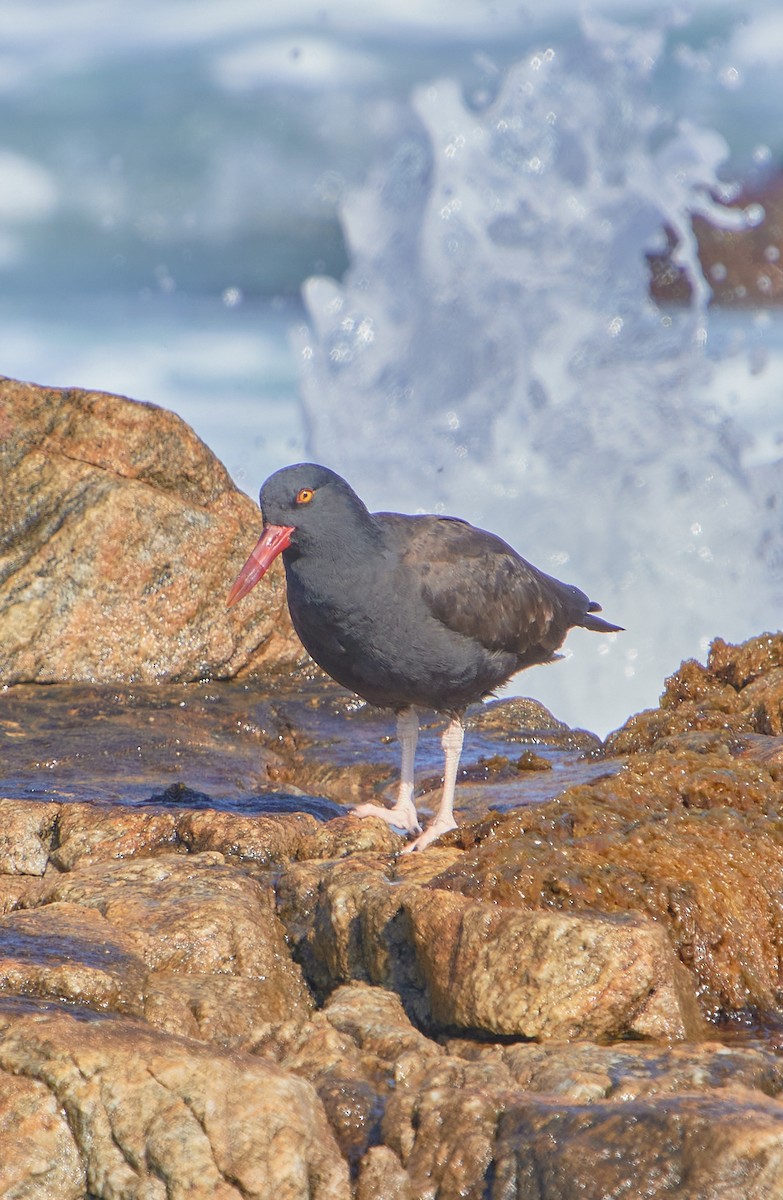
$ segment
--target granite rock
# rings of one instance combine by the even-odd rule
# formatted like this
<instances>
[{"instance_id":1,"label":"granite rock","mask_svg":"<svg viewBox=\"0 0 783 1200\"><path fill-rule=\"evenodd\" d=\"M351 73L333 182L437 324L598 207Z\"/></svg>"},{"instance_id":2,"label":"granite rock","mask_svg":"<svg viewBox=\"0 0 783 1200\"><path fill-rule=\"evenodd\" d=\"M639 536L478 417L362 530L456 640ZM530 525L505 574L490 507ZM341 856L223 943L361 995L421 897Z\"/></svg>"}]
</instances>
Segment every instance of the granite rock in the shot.
<instances>
[{"instance_id":1,"label":"granite rock","mask_svg":"<svg viewBox=\"0 0 783 1200\"><path fill-rule=\"evenodd\" d=\"M252 594L239 617L214 600L225 593L253 543L261 518L253 503L235 488L223 466L180 418L163 408L97 392L46 388L0 378L0 412L4 514L0 540L0 682L194 680L206 675L230 676L242 669L291 665L303 656L288 620L280 571L272 572L268 586Z\"/></svg>"},{"instance_id":2,"label":"granite rock","mask_svg":"<svg viewBox=\"0 0 783 1200\"><path fill-rule=\"evenodd\" d=\"M186 1196L206 1200L349 1200L348 1172L326 1121L320 1102L309 1084L256 1057L161 1033L123 1018L85 1020L67 1011L19 1008L12 1003L0 1009L0 1095L6 1074L42 1085L67 1117L90 1194L108 1200ZM21 1095L20 1108L29 1103L29 1096Z\"/></svg>"}]
</instances>

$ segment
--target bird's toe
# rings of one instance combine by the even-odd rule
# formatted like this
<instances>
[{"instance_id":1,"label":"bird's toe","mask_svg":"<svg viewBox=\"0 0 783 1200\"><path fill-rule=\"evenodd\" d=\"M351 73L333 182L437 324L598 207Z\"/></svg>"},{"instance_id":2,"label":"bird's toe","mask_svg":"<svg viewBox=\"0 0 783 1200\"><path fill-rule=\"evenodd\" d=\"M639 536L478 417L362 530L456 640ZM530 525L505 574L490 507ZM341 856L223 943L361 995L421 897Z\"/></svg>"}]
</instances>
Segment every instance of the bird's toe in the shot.
<instances>
[{"instance_id":1,"label":"bird's toe","mask_svg":"<svg viewBox=\"0 0 783 1200\"><path fill-rule=\"evenodd\" d=\"M421 834L421 829L415 808L411 805L396 805L392 808L386 808L382 806L370 803L366 803L357 806L351 810L353 815L363 818L369 816L379 817L393 827L409 834Z\"/></svg>"},{"instance_id":2,"label":"bird's toe","mask_svg":"<svg viewBox=\"0 0 783 1200\"><path fill-rule=\"evenodd\" d=\"M457 828L456 822L452 820L441 820L435 819L422 834L403 848L402 853L405 854L423 850L445 833L449 831Z\"/></svg>"}]
</instances>

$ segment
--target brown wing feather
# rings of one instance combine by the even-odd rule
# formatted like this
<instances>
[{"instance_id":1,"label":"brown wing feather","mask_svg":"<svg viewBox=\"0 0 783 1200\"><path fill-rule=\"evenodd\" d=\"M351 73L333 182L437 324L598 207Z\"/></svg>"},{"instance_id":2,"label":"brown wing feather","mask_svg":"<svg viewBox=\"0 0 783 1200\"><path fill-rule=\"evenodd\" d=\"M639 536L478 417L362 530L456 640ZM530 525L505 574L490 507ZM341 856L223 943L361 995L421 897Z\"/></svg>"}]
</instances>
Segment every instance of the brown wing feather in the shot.
<instances>
[{"instance_id":1,"label":"brown wing feather","mask_svg":"<svg viewBox=\"0 0 783 1200\"><path fill-rule=\"evenodd\" d=\"M581 622L590 600L578 589L549 577L524 560L500 538L458 519L428 516L400 518L393 514L382 514L389 530L401 544L403 569L409 578L419 580L420 593L432 613L447 627L477 641L489 649L518 654L521 666L549 660L561 644L569 628Z\"/></svg>"}]
</instances>

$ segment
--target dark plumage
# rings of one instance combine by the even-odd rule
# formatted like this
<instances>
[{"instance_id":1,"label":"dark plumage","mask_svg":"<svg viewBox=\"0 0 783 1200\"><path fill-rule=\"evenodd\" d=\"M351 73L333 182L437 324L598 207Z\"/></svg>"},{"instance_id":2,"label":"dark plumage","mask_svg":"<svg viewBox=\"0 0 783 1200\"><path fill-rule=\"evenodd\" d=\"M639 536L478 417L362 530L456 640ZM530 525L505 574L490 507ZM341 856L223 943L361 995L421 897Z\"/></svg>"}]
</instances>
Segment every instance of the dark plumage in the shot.
<instances>
[{"instance_id":1,"label":"dark plumage","mask_svg":"<svg viewBox=\"0 0 783 1200\"><path fill-rule=\"evenodd\" d=\"M411 709L432 708L452 718L444 738L447 770L439 815L414 845L419 849L453 826L453 790L462 738L462 715L467 705L488 695L524 667L553 660L569 629L576 626L607 633L620 629L595 615L601 608L576 587L559 581L532 567L499 537L451 517L372 514L342 478L321 465L302 464L276 471L263 486L259 497L266 529L228 597L232 605L255 585L278 553L283 552L290 612L295 629L309 653L332 678L372 703L397 711L404 763L399 799L392 810L364 804L356 812L379 815L412 833L419 830L413 798L413 756L418 722Z\"/></svg>"}]
</instances>

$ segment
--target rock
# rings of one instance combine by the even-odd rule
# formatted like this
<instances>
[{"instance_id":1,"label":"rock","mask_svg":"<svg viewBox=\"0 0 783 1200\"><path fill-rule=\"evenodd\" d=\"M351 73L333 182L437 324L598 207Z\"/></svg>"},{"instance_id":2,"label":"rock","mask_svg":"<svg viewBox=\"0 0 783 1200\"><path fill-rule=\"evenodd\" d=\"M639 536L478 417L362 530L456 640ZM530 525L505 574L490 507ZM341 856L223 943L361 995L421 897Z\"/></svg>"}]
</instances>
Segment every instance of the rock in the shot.
<instances>
[{"instance_id":1,"label":"rock","mask_svg":"<svg viewBox=\"0 0 783 1200\"><path fill-rule=\"evenodd\" d=\"M58 806L57 843L51 853L51 861L60 871L71 871L78 867L113 859L145 858L156 851L175 850L177 843L177 813L128 808L123 806L104 807L83 803Z\"/></svg>"},{"instance_id":2,"label":"rock","mask_svg":"<svg viewBox=\"0 0 783 1200\"><path fill-rule=\"evenodd\" d=\"M604 1046L588 1042L495 1045L455 1037L448 1040L446 1048L451 1055L472 1060L488 1058L508 1070L514 1084L524 1092L580 1103L610 1099L620 1103L641 1098L741 1089L754 1090L762 1095L780 1097L783 1092L783 1062L773 1049L760 1045L728 1045L715 1041L667 1045L627 1042Z\"/></svg>"},{"instance_id":3,"label":"rock","mask_svg":"<svg viewBox=\"0 0 783 1200\"><path fill-rule=\"evenodd\" d=\"M7 913L21 907L33 907L38 903L45 883L42 878L23 875L0 875L0 913Z\"/></svg>"},{"instance_id":4,"label":"rock","mask_svg":"<svg viewBox=\"0 0 783 1200\"><path fill-rule=\"evenodd\" d=\"M678 672L668 680L659 708L634 714L621 728L608 736L603 751L607 757L620 756L662 748L671 749L682 742L683 737L694 734L711 735L711 745L741 748L745 737L755 731L751 715L740 709L736 694L713 678L698 664L685 663L682 668L685 678ZM698 691L693 689L695 668L699 668Z\"/></svg>"},{"instance_id":5,"label":"rock","mask_svg":"<svg viewBox=\"0 0 783 1200\"><path fill-rule=\"evenodd\" d=\"M42 898L44 903L64 901L97 909L110 924L127 935L149 971L173 971L188 975L223 975L258 981L268 995L266 1003L277 1013L309 1013L312 1003L299 971L287 952L283 930L267 893L238 869L225 865L219 855L212 853L182 857L171 855L91 866L53 880Z\"/></svg>"},{"instance_id":6,"label":"rock","mask_svg":"<svg viewBox=\"0 0 783 1200\"><path fill-rule=\"evenodd\" d=\"M509 740L514 740L514 729L520 734L540 733L557 735L570 732L569 726L557 719L543 704L529 697L516 697L506 700L493 700L485 703L473 705L469 708L466 718L467 728L484 730L501 729Z\"/></svg>"},{"instance_id":7,"label":"rock","mask_svg":"<svg viewBox=\"0 0 783 1200\"><path fill-rule=\"evenodd\" d=\"M772 778L779 781L783 770L783 736L758 736L758 737L746 739L737 756L741 758L760 763L768 769Z\"/></svg>"},{"instance_id":8,"label":"rock","mask_svg":"<svg viewBox=\"0 0 783 1200\"><path fill-rule=\"evenodd\" d=\"M601 1200L616 1195L655 1196L677 1194L694 1198L711 1197L721 1200L767 1200L779 1195L783 1161L783 1104L742 1092L731 1096L679 1097L619 1104L562 1105L556 1102L523 1099L506 1109L498 1123L493 1185L496 1196L524 1195L533 1179L539 1195L551 1200L571 1200L576 1195L585 1200Z\"/></svg>"},{"instance_id":9,"label":"rock","mask_svg":"<svg viewBox=\"0 0 783 1200\"><path fill-rule=\"evenodd\" d=\"M424 1065L415 1083L391 1093L382 1122L383 1141L395 1158L385 1155L375 1169L388 1174L396 1187L402 1186L394 1161L403 1165L414 1197L437 1196L449 1200L470 1196L571 1198L576 1195L602 1200L610 1196L657 1196L670 1192L694 1200L709 1196L734 1200L747 1195L757 1200L778 1195L783 1148L782 1102L738 1086L712 1092L587 1102L517 1089L504 1063L478 1061L470 1063L449 1057ZM554 1048L533 1048L548 1056L563 1053Z\"/></svg>"},{"instance_id":10,"label":"rock","mask_svg":"<svg viewBox=\"0 0 783 1200\"><path fill-rule=\"evenodd\" d=\"M773 1049L712 1044L666 1046L629 1042L604 1047L589 1043L501 1043L451 1038L444 1049L412 1028L396 1000L379 988L354 985L338 988L309 1027L301 1027L281 1057L287 1069L303 1072L319 1088L320 1080L335 1078L334 1096L357 1095L358 1080L373 1086L383 1145L369 1147L358 1162L357 1194L372 1200L389 1195L415 1198L432 1195L451 1197L495 1195L487 1189L514 1143L510 1134L501 1141L498 1131L513 1127L523 1109L533 1126L560 1119L600 1122L603 1135L590 1146L582 1163L563 1155L562 1195L580 1193L591 1173L605 1182L601 1160L611 1158L616 1165L615 1189L603 1195L643 1194L649 1168L666 1172L670 1163L682 1195L694 1200L722 1193L709 1185L745 1168L744 1148L736 1136L744 1127L761 1132L758 1149L748 1154L747 1170L759 1197L769 1176L766 1152L778 1153L779 1139L771 1137L772 1119L782 1109L783 1065ZM689 1188L689 1137L697 1154L706 1112L712 1112L729 1139L716 1158L715 1179L701 1175L702 1190ZM682 1139L674 1149L661 1134L675 1105ZM327 1037L322 1017L339 1027L341 1040ZM528 1195L524 1181L517 1181L502 1195ZM548 1162L541 1149L541 1169L557 1174L559 1161ZM636 1137L644 1155L632 1148L634 1121L639 1121ZM346 1078L354 1080L353 1092L340 1092ZM629 1138L627 1160L622 1148Z\"/></svg>"},{"instance_id":11,"label":"rock","mask_svg":"<svg viewBox=\"0 0 783 1200\"><path fill-rule=\"evenodd\" d=\"M32 804L19 804L12 800L0 799L0 873L40 876L45 871L54 837L56 821L59 814L59 805L43 803Z\"/></svg>"},{"instance_id":12,"label":"rock","mask_svg":"<svg viewBox=\"0 0 783 1200\"><path fill-rule=\"evenodd\" d=\"M359 857L326 863L300 863L283 870L277 884L278 911L308 983L318 997L324 999L337 985L357 980L388 988L399 994L408 1013L426 1023L430 1012L423 976L412 943L410 924L405 908L405 898L417 885L403 882L391 883L382 860L368 861Z\"/></svg>"},{"instance_id":13,"label":"rock","mask_svg":"<svg viewBox=\"0 0 783 1200\"><path fill-rule=\"evenodd\" d=\"M661 709L674 710L684 703L693 703L713 711L731 713L737 710L737 692L729 684L724 683L709 670L693 659L683 662L677 672L666 680L660 703Z\"/></svg>"},{"instance_id":14,"label":"rock","mask_svg":"<svg viewBox=\"0 0 783 1200\"><path fill-rule=\"evenodd\" d=\"M707 664L685 663L667 682L659 709L625 730L624 760L547 746L562 794L530 806L527 782L497 783L517 775L507 743L523 738L526 704L494 705L480 734L492 757L468 767L478 817L423 854L399 856L400 838L383 823L341 816L320 825L310 813L257 814L252 756L307 789L312 768L328 775L336 798L393 778L386 720L332 689L256 691L245 684L73 689L20 685L2 694L0 733L12 753L12 786L58 800L0 800L0 1193L56 1200L154 1200L165 1195L394 1198L633 1196L675 1192L685 1200L774 1197L783 1165L783 1061L780 1057L779 967L783 930L783 736L762 731L779 726L782 663L776 634L734 648L715 642ZM162 751L183 757L145 777L140 753L149 727ZM100 764L82 797L78 789L91 754ZM116 803L128 786L138 803Z\"/></svg>"},{"instance_id":15,"label":"rock","mask_svg":"<svg viewBox=\"0 0 783 1200\"><path fill-rule=\"evenodd\" d=\"M0 421L4 430L4 518L0 541L0 682L191 680L210 674L229 676L242 669L294 664L303 657L287 618L281 572L271 573L269 585L253 594L237 617L214 599L224 594L252 545L261 521L256 507L233 486L226 470L180 418L162 408L96 392L51 389L0 379Z\"/></svg>"},{"instance_id":16,"label":"rock","mask_svg":"<svg viewBox=\"0 0 783 1200\"><path fill-rule=\"evenodd\" d=\"M783 175L778 168L764 178L745 184L740 194L727 203L730 208L756 209L759 219L750 220L745 228L724 228L701 214L692 216L692 227L705 277L711 285L713 303L735 306L779 304L783 296L783 271L780 260L783 249ZM686 269L675 262L676 235L667 229L668 247L664 253L648 253L651 275L651 295L660 302L688 303L692 297L692 287Z\"/></svg>"},{"instance_id":17,"label":"rock","mask_svg":"<svg viewBox=\"0 0 783 1200\"><path fill-rule=\"evenodd\" d=\"M10 913L0 918L0 991L21 996L67 1000L72 1003L137 1015L142 1013L146 970L131 938L115 928L94 909L68 903L55 903L38 910Z\"/></svg>"},{"instance_id":18,"label":"rock","mask_svg":"<svg viewBox=\"0 0 783 1200\"><path fill-rule=\"evenodd\" d=\"M533 737L536 745L544 745L564 749L593 750L600 746L600 740L595 734L579 729L572 729L554 717L552 713L536 700L525 697L517 697L507 700L497 700L473 706L468 710L466 726L469 731L475 729L485 733L494 731L502 732L507 742L529 741Z\"/></svg>"},{"instance_id":19,"label":"rock","mask_svg":"<svg viewBox=\"0 0 783 1200\"><path fill-rule=\"evenodd\" d=\"M397 1088L390 1097L382 1121L382 1140L402 1164L411 1182L411 1192L414 1197L434 1197L455 1200L459 1197L482 1197L488 1193L495 1170L495 1140L498 1121L513 1096L511 1077L502 1065L463 1061L449 1057L434 1063L422 1064L417 1076L412 1076L405 1087ZM522 1197L526 1193L521 1189L507 1191L505 1195Z\"/></svg>"},{"instance_id":20,"label":"rock","mask_svg":"<svg viewBox=\"0 0 783 1200\"><path fill-rule=\"evenodd\" d=\"M0 1072L0 1195L12 1200L82 1200L86 1191L86 1179L82 1159L67 1120L66 1114L55 1096L45 1084L36 1080Z\"/></svg>"},{"instance_id":21,"label":"rock","mask_svg":"<svg viewBox=\"0 0 783 1200\"><path fill-rule=\"evenodd\" d=\"M289 813L272 816L245 817L231 813L209 810L180 813L177 825L177 835L182 845L195 852L217 850L229 861L241 862L244 870L249 873L288 861L299 853L301 848L319 827L318 821L309 813Z\"/></svg>"},{"instance_id":22,"label":"rock","mask_svg":"<svg viewBox=\"0 0 783 1200\"><path fill-rule=\"evenodd\" d=\"M472 1030L490 1035L552 1038L636 1035L679 1038L699 1033L701 1025L690 978L675 956L662 928L641 918L526 912L517 907L504 909L410 882L393 882L376 867L350 860L317 868L290 867L278 882L279 909L311 987L322 996L338 983L360 979L398 992L407 1012L427 1027ZM451 879L448 869L440 878Z\"/></svg>"},{"instance_id":23,"label":"rock","mask_svg":"<svg viewBox=\"0 0 783 1200\"><path fill-rule=\"evenodd\" d=\"M516 762L516 769L522 771L532 771L551 770L553 765L549 760L531 750L527 750L520 755Z\"/></svg>"},{"instance_id":24,"label":"rock","mask_svg":"<svg viewBox=\"0 0 783 1200\"><path fill-rule=\"evenodd\" d=\"M222 1047L249 1049L271 1034L276 1034L281 1025L302 1025L310 1015L310 1005L299 1002L292 1005L290 993L275 980L240 978L231 975L208 973L180 973L173 971L156 971L148 974L145 981L143 1015L151 1025L171 1033L212 1042Z\"/></svg>"},{"instance_id":25,"label":"rock","mask_svg":"<svg viewBox=\"0 0 783 1200\"><path fill-rule=\"evenodd\" d=\"M313 1004L298 967L291 961L269 894L243 873L225 865L218 854L200 854L186 858L174 855L101 864L45 880L33 894L19 893L15 902L27 908L0 916L0 990L20 995L64 999L95 1009L142 1015L161 1029L230 1046L250 1045L276 1025L309 1018Z\"/></svg>"},{"instance_id":26,"label":"rock","mask_svg":"<svg viewBox=\"0 0 783 1200\"><path fill-rule=\"evenodd\" d=\"M315 1083L338 1069L377 1086L379 1094L393 1086L401 1062L412 1059L419 1063L443 1056L443 1048L425 1035L411 1023L396 993L358 982L338 987L306 1024L290 1022L265 1035L254 1047L257 1052Z\"/></svg>"},{"instance_id":27,"label":"rock","mask_svg":"<svg viewBox=\"0 0 783 1200\"><path fill-rule=\"evenodd\" d=\"M444 1050L411 1025L397 996L383 989L354 984L336 989L317 1018L288 1038L277 1029L259 1050L266 1055L275 1053L275 1060L287 1069L304 1076L315 1086L344 1155L356 1165L379 1137L380 1120L389 1096L395 1088L404 1084L410 1062L421 1063L441 1057Z\"/></svg>"},{"instance_id":28,"label":"rock","mask_svg":"<svg viewBox=\"0 0 783 1200\"><path fill-rule=\"evenodd\" d=\"M215 810L160 809L117 806L107 807L75 803L63 805L49 805L47 819L41 818L45 830L50 830L52 847L47 853L37 827L29 833L26 864L34 861L42 873L47 860L62 871L71 871L78 867L114 859L144 858L159 853L216 851L229 860L241 861L247 873L292 859L319 825L313 816L301 813L251 817ZM15 829L24 822L27 810L23 802L5 801L6 813L16 821Z\"/></svg>"},{"instance_id":29,"label":"rock","mask_svg":"<svg viewBox=\"0 0 783 1200\"><path fill-rule=\"evenodd\" d=\"M297 850L297 857L302 860L315 859L331 859L359 854L374 853L385 855L392 855L400 851L405 845L405 838L391 828L387 822L375 817L365 819L349 816L342 816L334 819L316 829L301 842Z\"/></svg>"},{"instance_id":30,"label":"rock","mask_svg":"<svg viewBox=\"0 0 783 1200\"><path fill-rule=\"evenodd\" d=\"M413 1054L421 1061L442 1056L444 1052L440 1045L420 1032L410 1021L397 994L386 989L359 984L341 986L332 993L323 1010L328 1021L336 1029L349 1036L357 1046L389 1064L396 1063L403 1054Z\"/></svg>"},{"instance_id":31,"label":"rock","mask_svg":"<svg viewBox=\"0 0 783 1200\"><path fill-rule=\"evenodd\" d=\"M739 703L744 711L749 713L753 729L761 734L776 736L783 734L783 667L778 667L746 684L739 694Z\"/></svg>"},{"instance_id":32,"label":"rock","mask_svg":"<svg viewBox=\"0 0 783 1200\"><path fill-rule=\"evenodd\" d=\"M690 979L674 955L663 928L638 916L600 917L589 914L533 912L478 903L435 889L422 889L405 900L420 967L427 983L433 1023L442 1028L462 1029L490 1035L561 1040L577 1038L604 1039L635 1035L661 1039L699 1036L703 1028Z\"/></svg>"},{"instance_id":33,"label":"rock","mask_svg":"<svg viewBox=\"0 0 783 1200\"><path fill-rule=\"evenodd\" d=\"M403 1168L397 1156L385 1146L373 1146L367 1153L362 1161L356 1189L356 1200L416 1200L412 1188L411 1180Z\"/></svg>"},{"instance_id":34,"label":"rock","mask_svg":"<svg viewBox=\"0 0 783 1200\"><path fill-rule=\"evenodd\" d=\"M777 1010L779 948L783 942L783 796L767 767L723 753L661 752L634 756L619 774L567 791L556 800L485 822L475 828L476 848L432 880L430 887L446 888L486 903L573 913L634 913L649 916L666 932L681 961L692 971L704 1015L712 1016L748 1008L772 1014Z\"/></svg>"},{"instance_id":35,"label":"rock","mask_svg":"<svg viewBox=\"0 0 783 1200\"><path fill-rule=\"evenodd\" d=\"M739 645L727 643L722 639L716 638L711 644L708 661L708 669L711 674L739 690L771 670L783 667L783 633L764 633Z\"/></svg>"},{"instance_id":36,"label":"rock","mask_svg":"<svg viewBox=\"0 0 783 1200\"><path fill-rule=\"evenodd\" d=\"M706 667L693 660L686 661L666 682L659 708L636 714L606 740L606 755L620 755L663 747L672 748L673 739L690 732L714 732L726 744L739 752L749 734L780 735L783 731L783 634L767 633L736 647L716 638L711 646Z\"/></svg>"},{"instance_id":37,"label":"rock","mask_svg":"<svg viewBox=\"0 0 783 1200\"><path fill-rule=\"evenodd\" d=\"M349 1200L348 1172L324 1116L323 1109L310 1085L251 1055L224 1052L204 1044L165 1035L120 1018L87 1020L54 1009L29 1010L0 1006L0 1071L45 1086L59 1110L65 1110L83 1167L89 1193L108 1198L183 1196L206 1200Z\"/></svg>"}]
</instances>

